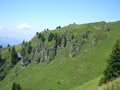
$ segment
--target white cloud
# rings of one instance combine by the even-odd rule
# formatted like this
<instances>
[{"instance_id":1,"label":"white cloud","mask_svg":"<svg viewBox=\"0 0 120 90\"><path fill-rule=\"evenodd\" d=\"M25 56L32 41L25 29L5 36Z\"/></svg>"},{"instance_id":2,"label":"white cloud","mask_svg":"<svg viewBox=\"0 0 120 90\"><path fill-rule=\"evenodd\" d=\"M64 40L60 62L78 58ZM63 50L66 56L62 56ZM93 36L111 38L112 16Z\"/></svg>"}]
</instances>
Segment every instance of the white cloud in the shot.
<instances>
[{"instance_id":1,"label":"white cloud","mask_svg":"<svg viewBox=\"0 0 120 90\"><path fill-rule=\"evenodd\" d=\"M4 28L4 26L0 26L0 30L3 30Z\"/></svg>"},{"instance_id":2,"label":"white cloud","mask_svg":"<svg viewBox=\"0 0 120 90\"><path fill-rule=\"evenodd\" d=\"M32 27L26 23L20 23L22 24L16 25L17 30L18 29L30 29Z\"/></svg>"}]
</instances>

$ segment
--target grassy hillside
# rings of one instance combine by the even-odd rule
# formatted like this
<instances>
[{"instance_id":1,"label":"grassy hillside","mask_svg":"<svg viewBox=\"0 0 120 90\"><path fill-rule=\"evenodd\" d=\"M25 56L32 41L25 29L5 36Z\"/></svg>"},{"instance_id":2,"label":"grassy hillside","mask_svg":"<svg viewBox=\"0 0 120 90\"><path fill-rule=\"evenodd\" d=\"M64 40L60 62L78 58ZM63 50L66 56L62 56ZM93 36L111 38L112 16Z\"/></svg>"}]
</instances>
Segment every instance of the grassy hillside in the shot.
<instances>
[{"instance_id":1,"label":"grassy hillside","mask_svg":"<svg viewBox=\"0 0 120 90\"><path fill-rule=\"evenodd\" d=\"M69 40L73 34L75 37L75 39L71 41L67 42L67 43L66 47L62 48L63 49L57 48L57 53L54 59L49 64L45 63L41 63L41 62L37 64L33 63L31 63L25 68L21 68L20 62L16 65L10 70L8 72L4 80L0 81L0 90L10 90L13 82L16 82L20 84L23 90L97 90L95 89L101 90L102 87L97 86L101 75L106 66L106 61L109 57L112 48L116 40L120 38L120 22L104 23L106 22L95 22L97 23L93 23L78 25L74 24L55 30L47 31L47 33L43 32L46 40L48 36L51 31L53 33L64 34L67 32L66 36ZM69 53L71 52L72 44L76 44L81 40L82 36L85 32L89 32L89 34L88 38L84 40L84 44L79 53L77 53L73 58L69 57ZM36 35L31 41L30 41L33 47L37 47L38 45L39 40ZM15 73L16 68L19 68L18 76L17 74L12 81L10 81L10 77L14 76L14 71ZM2 55L7 57L7 48L1 51ZM110 28L109 32L104 31L103 27L106 25ZM48 42L47 39L44 44L49 46L54 43L52 42ZM95 38L97 41L96 45L92 46L92 42ZM17 46L16 47L17 51L21 50L21 45ZM103 90L107 90L108 89L103 89Z\"/></svg>"},{"instance_id":2,"label":"grassy hillside","mask_svg":"<svg viewBox=\"0 0 120 90\"><path fill-rule=\"evenodd\" d=\"M102 86L98 86L98 85L100 78L100 77L97 78L92 80L84 84L73 89L70 90L119 90L120 88L120 78L117 79L106 84Z\"/></svg>"}]
</instances>

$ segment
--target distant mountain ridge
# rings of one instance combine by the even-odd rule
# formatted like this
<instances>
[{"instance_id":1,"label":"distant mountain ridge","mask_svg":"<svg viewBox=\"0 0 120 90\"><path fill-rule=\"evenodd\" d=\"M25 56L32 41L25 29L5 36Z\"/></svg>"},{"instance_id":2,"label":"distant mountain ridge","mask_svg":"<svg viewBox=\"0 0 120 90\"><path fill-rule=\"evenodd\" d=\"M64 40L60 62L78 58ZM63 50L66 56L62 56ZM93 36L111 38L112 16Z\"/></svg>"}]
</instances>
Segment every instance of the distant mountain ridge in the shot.
<instances>
[{"instance_id":1,"label":"distant mountain ridge","mask_svg":"<svg viewBox=\"0 0 120 90\"><path fill-rule=\"evenodd\" d=\"M0 46L1 44L4 48L5 47L9 44L10 45L17 45L21 43L22 41L22 40L14 38L8 37L0 37Z\"/></svg>"}]
</instances>

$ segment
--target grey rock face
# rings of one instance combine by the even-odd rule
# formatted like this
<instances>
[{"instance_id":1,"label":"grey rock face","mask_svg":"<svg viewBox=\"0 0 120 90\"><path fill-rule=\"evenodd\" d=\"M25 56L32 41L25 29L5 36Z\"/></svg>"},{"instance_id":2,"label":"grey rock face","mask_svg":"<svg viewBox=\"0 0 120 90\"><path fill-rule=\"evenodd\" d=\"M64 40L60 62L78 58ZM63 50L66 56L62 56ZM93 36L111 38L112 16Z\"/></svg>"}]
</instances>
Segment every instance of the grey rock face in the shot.
<instances>
[{"instance_id":1,"label":"grey rock face","mask_svg":"<svg viewBox=\"0 0 120 90\"><path fill-rule=\"evenodd\" d=\"M53 45L49 48L43 48L42 53L41 51L42 55L41 60L39 61L48 63L53 60L56 54L56 51L57 49L55 45Z\"/></svg>"},{"instance_id":2,"label":"grey rock face","mask_svg":"<svg viewBox=\"0 0 120 90\"><path fill-rule=\"evenodd\" d=\"M39 54L37 50L35 50L34 53L34 60L33 58L34 63L39 63L39 58L38 54Z\"/></svg>"},{"instance_id":3,"label":"grey rock face","mask_svg":"<svg viewBox=\"0 0 120 90\"><path fill-rule=\"evenodd\" d=\"M47 55L48 54L48 50L45 48L43 48L42 53L42 55Z\"/></svg>"},{"instance_id":4,"label":"grey rock face","mask_svg":"<svg viewBox=\"0 0 120 90\"><path fill-rule=\"evenodd\" d=\"M85 32L84 32L82 36L84 38L82 39L86 39L84 40L88 39L89 32L87 31Z\"/></svg>"},{"instance_id":5,"label":"grey rock face","mask_svg":"<svg viewBox=\"0 0 120 90\"><path fill-rule=\"evenodd\" d=\"M104 31L107 32L111 31L110 30L110 29L106 24L104 27Z\"/></svg>"},{"instance_id":6,"label":"grey rock face","mask_svg":"<svg viewBox=\"0 0 120 90\"><path fill-rule=\"evenodd\" d=\"M61 47L64 48L65 47L67 42L66 38L63 38L61 42Z\"/></svg>"},{"instance_id":7,"label":"grey rock face","mask_svg":"<svg viewBox=\"0 0 120 90\"><path fill-rule=\"evenodd\" d=\"M92 45L93 47L96 46L97 42L97 39L93 39L95 40L92 40Z\"/></svg>"},{"instance_id":8,"label":"grey rock face","mask_svg":"<svg viewBox=\"0 0 120 90\"><path fill-rule=\"evenodd\" d=\"M22 54L21 56L20 52L17 53L18 58L22 58Z\"/></svg>"},{"instance_id":9,"label":"grey rock face","mask_svg":"<svg viewBox=\"0 0 120 90\"><path fill-rule=\"evenodd\" d=\"M56 48L51 48L49 51L49 55L52 56L54 56L56 53Z\"/></svg>"},{"instance_id":10,"label":"grey rock face","mask_svg":"<svg viewBox=\"0 0 120 90\"><path fill-rule=\"evenodd\" d=\"M72 46L72 50L70 51L69 56L70 58L73 57L78 54L83 46L83 43L81 43L77 45L75 44Z\"/></svg>"},{"instance_id":11,"label":"grey rock face","mask_svg":"<svg viewBox=\"0 0 120 90\"><path fill-rule=\"evenodd\" d=\"M21 60L21 65L22 67L26 67L29 63L29 62L26 57L22 57Z\"/></svg>"}]
</instances>

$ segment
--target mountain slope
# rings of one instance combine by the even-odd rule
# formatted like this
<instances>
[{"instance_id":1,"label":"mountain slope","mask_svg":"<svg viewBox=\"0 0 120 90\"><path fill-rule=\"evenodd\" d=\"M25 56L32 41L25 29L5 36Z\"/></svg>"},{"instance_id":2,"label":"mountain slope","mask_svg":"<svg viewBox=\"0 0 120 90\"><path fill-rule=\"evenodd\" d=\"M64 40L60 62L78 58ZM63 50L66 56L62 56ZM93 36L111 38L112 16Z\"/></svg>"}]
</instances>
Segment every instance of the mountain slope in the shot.
<instances>
[{"instance_id":1,"label":"mountain slope","mask_svg":"<svg viewBox=\"0 0 120 90\"><path fill-rule=\"evenodd\" d=\"M70 36L74 35L75 37L76 38L72 41L66 43L68 44L63 48L59 48L57 49L57 53L55 57L49 64L43 63L39 63L37 64L33 63L29 64L26 68L21 68L20 62L11 69L8 73L4 80L0 82L0 86L1 90L10 90L13 81L14 82L20 83L20 84L23 90L68 90L72 89L80 90L93 90L92 86L95 87L97 86L99 79L104 70L106 66L106 61L109 57L112 48L116 40L120 38L120 22L104 23L106 22L99 22L95 23L92 23L80 25L71 25L61 28L57 30L49 31L48 30L46 34L44 31L44 33L46 40L50 32L54 33L63 34L67 32L69 34L65 36L70 40ZM75 56L71 57L69 55L70 51L71 53L72 44L77 44L83 37L84 32L89 32L89 34L88 38L86 38L85 37L83 46L80 50ZM33 47L37 47L38 45L39 40L36 35L31 41L30 41ZM14 74L16 68L19 68L19 75L15 76L14 80L10 81L10 77L15 75ZM104 30L105 25L109 26L110 30L109 32ZM45 41L46 45L50 46L54 42L48 42L47 40ZM19 51L21 49L21 45L20 45L15 48ZM92 42L97 38L97 42L94 46ZM5 52L2 51L2 54L5 55ZM86 85L89 86L85 89Z\"/></svg>"}]
</instances>

